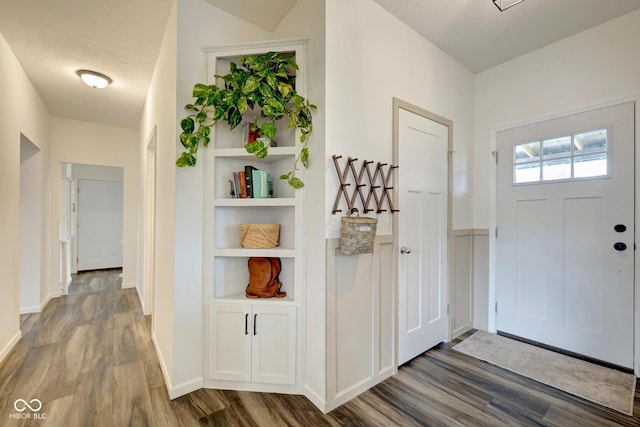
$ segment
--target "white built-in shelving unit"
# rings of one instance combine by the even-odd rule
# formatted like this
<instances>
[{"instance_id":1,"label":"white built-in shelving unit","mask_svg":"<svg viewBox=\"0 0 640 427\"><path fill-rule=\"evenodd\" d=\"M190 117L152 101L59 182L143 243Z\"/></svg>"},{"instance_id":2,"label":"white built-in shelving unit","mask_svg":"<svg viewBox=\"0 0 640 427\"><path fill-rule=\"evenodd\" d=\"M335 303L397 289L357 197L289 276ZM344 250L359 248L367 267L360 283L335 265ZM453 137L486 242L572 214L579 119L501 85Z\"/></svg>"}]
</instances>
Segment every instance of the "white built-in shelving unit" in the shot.
<instances>
[{"instance_id":1,"label":"white built-in shelving unit","mask_svg":"<svg viewBox=\"0 0 640 427\"><path fill-rule=\"evenodd\" d=\"M286 182L278 179L280 175L289 171L299 150L299 133L293 129L284 130L287 122L279 123L276 137L277 147L271 147L267 158L259 159L243 149L243 134L242 125L231 131L226 123L221 122L214 127L211 145L204 151L204 242L204 301L206 313L205 338L205 386L215 388L295 393L302 393L304 263L302 245L302 204L304 189L294 190ZM294 56L299 68L296 80L296 90L305 97L305 41L296 40L232 46L204 50L207 57L209 84L214 84L213 75L228 73L231 61L239 64L240 56L276 51ZM249 257L262 257L280 257L282 265L280 279L286 298L249 299L244 296L249 277L247 264ZM270 172L274 183L274 197L266 199L234 199L229 193L229 182L234 172L244 170L246 164ZM249 249L240 247L240 223L277 223L281 225L279 246L272 249Z\"/></svg>"}]
</instances>

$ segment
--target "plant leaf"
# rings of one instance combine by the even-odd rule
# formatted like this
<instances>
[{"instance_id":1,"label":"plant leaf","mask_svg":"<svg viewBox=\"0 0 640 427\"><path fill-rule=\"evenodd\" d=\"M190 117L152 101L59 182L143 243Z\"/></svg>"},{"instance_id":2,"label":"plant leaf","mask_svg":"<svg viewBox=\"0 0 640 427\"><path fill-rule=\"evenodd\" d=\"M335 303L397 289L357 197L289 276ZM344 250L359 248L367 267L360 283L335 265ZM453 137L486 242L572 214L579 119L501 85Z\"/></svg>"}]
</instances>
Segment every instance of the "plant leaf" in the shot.
<instances>
[{"instance_id":1,"label":"plant leaf","mask_svg":"<svg viewBox=\"0 0 640 427\"><path fill-rule=\"evenodd\" d=\"M286 83L280 82L278 86L279 91L284 98L288 98L293 88L292 86Z\"/></svg>"},{"instance_id":2,"label":"plant leaf","mask_svg":"<svg viewBox=\"0 0 640 427\"><path fill-rule=\"evenodd\" d=\"M240 97L237 104L238 108L238 109L243 116L248 107L247 101L247 97L243 96L241 97Z\"/></svg>"},{"instance_id":3,"label":"plant leaf","mask_svg":"<svg viewBox=\"0 0 640 427\"><path fill-rule=\"evenodd\" d=\"M192 133L195 127L195 125L194 120L190 117L186 117L188 118L184 118L181 122L181 127L184 132L188 133Z\"/></svg>"},{"instance_id":4,"label":"plant leaf","mask_svg":"<svg viewBox=\"0 0 640 427\"><path fill-rule=\"evenodd\" d=\"M289 179L289 185L295 189L298 189L304 187L304 183L298 178L294 176Z\"/></svg>"},{"instance_id":5,"label":"plant leaf","mask_svg":"<svg viewBox=\"0 0 640 427\"><path fill-rule=\"evenodd\" d=\"M264 142L258 140L246 145L246 151L251 154L255 154L264 148Z\"/></svg>"},{"instance_id":6,"label":"plant leaf","mask_svg":"<svg viewBox=\"0 0 640 427\"><path fill-rule=\"evenodd\" d=\"M261 135L266 137L270 139L270 140L274 138L276 134L277 130L277 128L274 124L269 122L266 122L262 124L260 132Z\"/></svg>"},{"instance_id":7,"label":"plant leaf","mask_svg":"<svg viewBox=\"0 0 640 427\"><path fill-rule=\"evenodd\" d=\"M247 94L256 91L257 88L258 90L259 85L259 81L256 77L252 76L249 76L246 80L242 89L242 93Z\"/></svg>"},{"instance_id":8,"label":"plant leaf","mask_svg":"<svg viewBox=\"0 0 640 427\"><path fill-rule=\"evenodd\" d=\"M285 106L281 101L274 97L268 97L266 100L269 106L270 105L275 110L279 112L283 112L285 110Z\"/></svg>"},{"instance_id":9,"label":"plant leaf","mask_svg":"<svg viewBox=\"0 0 640 427\"><path fill-rule=\"evenodd\" d=\"M266 76L266 80L269 86L274 90L276 90L278 87L278 82L276 76L272 73L268 73Z\"/></svg>"},{"instance_id":10,"label":"plant leaf","mask_svg":"<svg viewBox=\"0 0 640 427\"><path fill-rule=\"evenodd\" d=\"M209 85L201 84L202 83L198 83L194 86L192 94L194 98L205 98L210 94L211 90Z\"/></svg>"},{"instance_id":11,"label":"plant leaf","mask_svg":"<svg viewBox=\"0 0 640 427\"><path fill-rule=\"evenodd\" d=\"M261 158L265 158L268 154L268 147L263 145L263 147L254 153L256 157Z\"/></svg>"},{"instance_id":12,"label":"plant leaf","mask_svg":"<svg viewBox=\"0 0 640 427\"><path fill-rule=\"evenodd\" d=\"M207 115L206 113L201 111L196 116L196 121L199 123L201 123L207 119Z\"/></svg>"},{"instance_id":13,"label":"plant leaf","mask_svg":"<svg viewBox=\"0 0 640 427\"><path fill-rule=\"evenodd\" d=\"M309 167L308 166L309 160L309 152L308 147L304 147L301 151L300 156L300 160L305 168Z\"/></svg>"},{"instance_id":14,"label":"plant leaf","mask_svg":"<svg viewBox=\"0 0 640 427\"><path fill-rule=\"evenodd\" d=\"M180 167L191 166L195 166L196 162L196 158L194 155L187 152L183 152L180 157L176 160L176 166Z\"/></svg>"},{"instance_id":15,"label":"plant leaf","mask_svg":"<svg viewBox=\"0 0 640 427\"><path fill-rule=\"evenodd\" d=\"M186 148L188 148L192 149L197 147L198 141L198 136L195 134L189 134L186 139L184 144Z\"/></svg>"},{"instance_id":16,"label":"plant leaf","mask_svg":"<svg viewBox=\"0 0 640 427\"><path fill-rule=\"evenodd\" d=\"M270 97L273 96L273 92L269 85L264 83L260 83L259 86L259 91L262 96L266 98L266 97Z\"/></svg>"}]
</instances>

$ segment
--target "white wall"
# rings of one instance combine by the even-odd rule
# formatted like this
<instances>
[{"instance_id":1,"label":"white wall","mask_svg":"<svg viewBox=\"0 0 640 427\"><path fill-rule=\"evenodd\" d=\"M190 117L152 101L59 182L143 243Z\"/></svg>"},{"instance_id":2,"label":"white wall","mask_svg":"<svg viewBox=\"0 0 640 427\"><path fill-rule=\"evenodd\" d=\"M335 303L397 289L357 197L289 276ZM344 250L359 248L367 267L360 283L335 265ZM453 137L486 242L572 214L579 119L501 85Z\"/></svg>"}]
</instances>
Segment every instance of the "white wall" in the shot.
<instances>
[{"instance_id":1,"label":"white wall","mask_svg":"<svg viewBox=\"0 0 640 427\"><path fill-rule=\"evenodd\" d=\"M324 0L299 0L275 30L273 34L273 39L308 38L306 65L306 97L319 108L313 113L313 132L309 140L310 160L309 167L302 175L305 186L304 190L305 199L303 209L304 227L305 257L305 333L305 362L304 387L306 395L316 403L324 400L326 393L326 292L325 233L324 229L325 217L324 205L325 193L325 167L327 155L325 140L325 48L326 25Z\"/></svg>"},{"instance_id":2,"label":"white wall","mask_svg":"<svg viewBox=\"0 0 640 427\"><path fill-rule=\"evenodd\" d=\"M51 170L59 171L61 163L76 163L124 168L123 255L123 269L122 278L123 286L135 286L137 274L137 229L138 189L138 163L137 134L135 130L121 128L54 117L52 121L52 145L50 161ZM50 182L51 200L50 219L55 226L51 231L51 283L57 283L59 279L58 249L60 214L60 173L52 173Z\"/></svg>"},{"instance_id":3,"label":"white wall","mask_svg":"<svg viewBox=\"0 0 640 427\"><path fill-rule=\"evenodd\" d=\"M21 132L42 151L45 160L48 156L49 140L50 116L40 97L31 84L18 61L0 33L0 110L0 195L0 269L0 326L0 361L4 358L20 336L19 323L19 237L20 151ZM48 277L48 251L41 266L44 271L43 277ZM47 181L49 172L45 165L42 172L43 181ZM44 222L42 239L48 231L49 223ZM43 206L47 203L48 194L45 189L43 196ZM43 244L44 251L48 250L48 245Z\"/></svg>"},{"instance_id":4,"label":"white wall","mask_svg":"<svg viewBox=\"0 0 640 427\"><path fill-rule=\"evenodd\" d=\"M107 166L83 164L71 164L71 176L76 179L90 179L95 180L118 181L124 181L124 169L120 167Z\"/></svg>"},{"instance_id":5,"label":"white wall","mask_svg":"<svg viewBox=\"0 0 640 427\"><path fill-rule=\"evenodd\" d=\"M491 193L492 168L495 164L490 153L495 145L495 130L543 119L640 95L640 56L637 51L640 40L640 10L638 10L500 65L476 75L475 129L474 134L474 226L485 228L489 226L491 209L495 204L495 194ZM488 307L485 318L476 317L477 324L492 328L494 318L490 314L495 298L488 279L485 285L476 288L476 301L487 301ZM486 241L483 257L488 260L489 245Z\"/></svg>"},{"instance_id":6,"label":"white wall","mask_svg":"<svg viewBox=\"0 0 640 427\"><path fill-rule=\"evenodd\" d=\"M472 153L474 77L472 73L371 0L358 0L346 2L329 0L327 4L327 82L327 125L326 146L328 155L339 154L370 160L392 162L392 97L397 97L453 121L453 147L454 153L453 175L453 228L470 228L472 221L471 209L472 205L471 157ZM329 224L327 236L338 236L339 218L331 215L338 182L331 164L327 164L328 176L325 213ZM383 225L378 233L389 232L390 228ZM385 218L379 218L385 223L391 223Z\"/></svg>"},{"instance_id":7,"label":"white wall","mask_svg":"<svg viewBox=\"0 0 640 427\"><path fill-rule=\"evenodd\" d=\"M348 2L326 0L326 154L325 158L326 184L324 210L327 238L338 237L340 216L331 214L338 183L331 159L332 153L392 164L392 98L397 97L453 121L453 144L455 152L453 168L453 228L467 228L472 222L471 164L470 159L472 153L474 77L472 73L401 22L372 0L353 0ZM346 260L334 259L330 250L326 264L336 265L335 283L340 291L336 297L337 317L326 321L337 323L335 331L349 330L349 335L328 331L327 345L337 350L335 354L328 354L328 358L335 358L336 370L345 373L352 366L351 375L340 379L335 390L329 390L327 396L329 408L351 395L385 378L385 370L359 370L360 363L379 357L392 363L388 356L394 351L392 346L385 347L378 353L367 345L353 346L348 341L355 336L394 342L393 337L381 336L377 327L382 318L364 316L365 322L358 314L368 314L374 303L379 302L381 312L395 313L393 298L378 299L376 288L366 284L375 283L374 275L390 275L391 263L368 265L370 259L365 255ZM380 214L378 236L391 233L391 214ZM344 316L339 313L354 313L354 317ZM390 328L385 334L395 334L394 328Z\"/></svg>"},{"instance_id":8,"label":"white wall","mask_svg":"<svg viewBox=\"0 0 640 427\"><path fill-rule=\"evenodd\" d=\"M44 153L21 133L20 152L20 203L19 207L20 233L20 313L32 313L41 311L41 304L46 295L41 295L41 287L43 281L42 270L42 250L43 242L41 237L43 228L43 187Z\"/></svg>"},{"instance_id":9,"label":"white wall","mask_svg":"<svg viewBox=\"0 0 640 427\"><path fill-rule=\"evenodd\" d=\"M474 203L474 226L488 228L491 199L489 198L492 132L498 129L577 110L640 94L640 56L637 51L640 40L640 10L638 10L495 67L477 75L476 80L474 150L474 178L475 182Z\"/></svg>"},{"instance_id":10,"label":"white wall","mask_svg":"<svg viewBox=\"0 0 640 427\"><path fill-rule=\"evenodd\" d=\"M156 251L154 297L155 302L153 307L145 307L145 312L153 311L153 326L152 335L170 394L172 388L173 362L174 310L173 306L174 286L175 182L175 147L177 135L176 118L177 29L177 10L174 2L169 18L143 111L139 128L137 145L139 162L138 237L138 274L139 284L138 291L142 301L148 301L147 290L151 285L144 276L145 207L146 146L155 126L157 140L156 149L158 169L157 180L157 210L156 223L158 232L156 238Z\"/></svg>"},{"instance_id":11,"label":"white wall","mask_svg":"<svg viewBox=\"0 0 640 427\"><path fill-rule=\"evenodd\" d=\"M140 157L140 178L144 181L146 164L146 149L153 127L157 125L157 168L156 229L160 231L156 239L156 254L154 324L155 339L171 398L202 387L202 331L203 323L202 300L202 228L203 224L202 187L202 161L195 168L177 169L174 162L182 150L178 138L180 121L185 115L184 105L192 101L191 94L194 83L207 81L205 57L202 48L269 39L271 33L246 22L201 0L182 0L174 5L166 31L140 125L137 149ZM145 184L141 183L139 189L144 192ZM145 198L141 196L140 202L143 207ZM144 253L143 247L139 247L140 253Z\"/></svg>"},{"instance_id":12,"label":"white wall","mask_svg":"<svg viewBox=\"0 0 640 427\"><path fill-rule=\"evenodd\" d=\"M202 329L203 325L202 294L203 201L203 171L201 162L194 168L176 169L175 165L170 166L175 170L175 234L174 309L179 315L174 316L174 387L191 382L202 376ZM177 6L177 108L174 122L177 128L180 121L186 114L183 106L194 101L191 95L195 82L207 82L205 55L202 48L270 39L269 32L223 11L201 0L180 0ZM182 151L177 131L174 135L174 160ZM158 174L164 173L159 166Z\"/></svg>"}]
</instances>

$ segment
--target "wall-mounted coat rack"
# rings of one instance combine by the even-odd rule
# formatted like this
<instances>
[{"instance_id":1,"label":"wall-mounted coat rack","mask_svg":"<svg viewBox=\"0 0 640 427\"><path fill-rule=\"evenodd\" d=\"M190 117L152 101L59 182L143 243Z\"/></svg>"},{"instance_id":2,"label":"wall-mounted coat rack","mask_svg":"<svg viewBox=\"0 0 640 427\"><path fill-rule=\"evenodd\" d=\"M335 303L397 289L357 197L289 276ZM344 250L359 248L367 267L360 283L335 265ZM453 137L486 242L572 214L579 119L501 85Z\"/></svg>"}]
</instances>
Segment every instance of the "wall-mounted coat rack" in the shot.
<instances>
[{"instance_id":1,"label":"wall-mounted coat rack","mask_svg":"<svg viewBox=\"0 0 640 427\"><path fill-rule=\"evenodd\" d=\"M393 213L400 211L394 207L391 195L391 191L393 187L391 180L393 172L398 166L389 165L386 163L377 162L374 173L372 175L371 167L375 161L363 160L358 171L355 164L359 159L348 157L347 162L342 170L339 161L342 157L338 155L332 155L333 161L340 184L335 200L332 215L342 211L339 207L341 198L344 198L347 208L347 213L352 211L353 208L357 209L356 204L359 199L363 213L373 212L380 213L389 211ZM375 203L375 209L368 207L373 199ZM353 188L350 195L347 186ZM388 209L384 209L385 200L387 205Z\"/></svg>"}]
</instances>

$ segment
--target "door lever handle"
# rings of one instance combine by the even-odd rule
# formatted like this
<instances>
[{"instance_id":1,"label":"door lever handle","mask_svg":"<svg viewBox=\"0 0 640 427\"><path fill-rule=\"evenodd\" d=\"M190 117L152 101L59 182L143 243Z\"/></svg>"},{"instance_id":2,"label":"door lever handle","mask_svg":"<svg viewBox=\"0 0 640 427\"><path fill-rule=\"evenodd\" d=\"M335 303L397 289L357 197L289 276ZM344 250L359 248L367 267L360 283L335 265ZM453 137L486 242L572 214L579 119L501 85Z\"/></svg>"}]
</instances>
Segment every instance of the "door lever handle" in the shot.
<instances>
[{"instance_id":1,"label":"door lever handle","mask_svg":"<svg viewBox=\"0 0 640 427\"><path fill-rule=\"evenodd\" d=\"M403 254L407 254L411 253L411 249L406 246L402 246L400 249L400 253Z\"/></svg>"}]
</instances>

